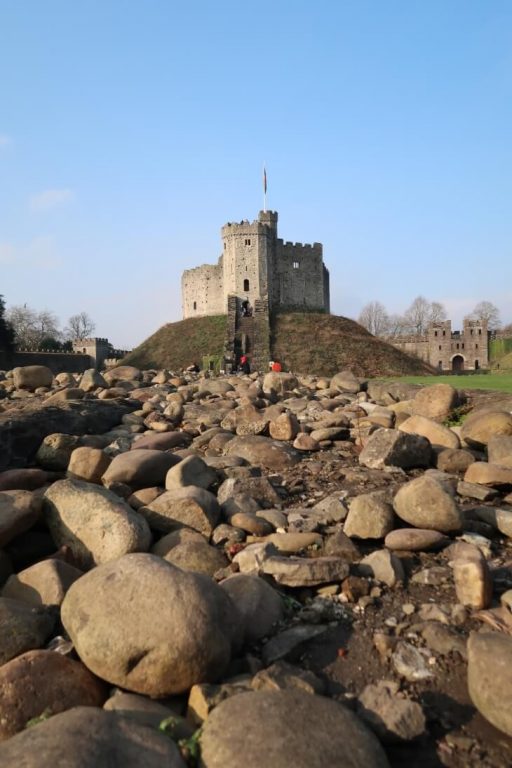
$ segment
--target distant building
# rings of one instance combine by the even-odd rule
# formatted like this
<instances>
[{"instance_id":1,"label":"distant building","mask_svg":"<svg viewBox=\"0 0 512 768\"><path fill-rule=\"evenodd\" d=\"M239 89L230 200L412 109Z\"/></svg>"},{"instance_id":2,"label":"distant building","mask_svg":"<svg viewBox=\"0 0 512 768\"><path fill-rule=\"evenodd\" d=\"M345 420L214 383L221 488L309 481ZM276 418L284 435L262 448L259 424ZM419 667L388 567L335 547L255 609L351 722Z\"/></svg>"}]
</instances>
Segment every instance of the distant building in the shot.
<instances>
[{"instance_id":1,"label":"distant building","mask_svg":"<svg viewBox=\"0 0 512 768\"><path fill-rule=\"evenodd\" d=\"M448 371L459 372L467 370L472 371L489 368L489 335L487 321L465 318L462 331L451 331L451 320L430 324L426 336L402 336L388 339L392 345L408 353L418 357L441 371Z\"/></svg>"},{"instance_id":2,"label":"distant building","mask_svg":"<svg viewBox=\"0 0 512 768\"><path fill-rule=\"evenodd\" d=\"M278 309L292 311L310 310L330 312L329 273L323 262L323 250L320 242L309 245L284 241L277 237L278 213L271 211L261 211L257 220L252 222L228 223L221 230L223 251L216 265L204 265L185 271L182 276L183 318L211 315L228 314L229 299L236 299L239 306L254 307L257 301L265 301L270 311Z\"/></svg>"}]
</instances>

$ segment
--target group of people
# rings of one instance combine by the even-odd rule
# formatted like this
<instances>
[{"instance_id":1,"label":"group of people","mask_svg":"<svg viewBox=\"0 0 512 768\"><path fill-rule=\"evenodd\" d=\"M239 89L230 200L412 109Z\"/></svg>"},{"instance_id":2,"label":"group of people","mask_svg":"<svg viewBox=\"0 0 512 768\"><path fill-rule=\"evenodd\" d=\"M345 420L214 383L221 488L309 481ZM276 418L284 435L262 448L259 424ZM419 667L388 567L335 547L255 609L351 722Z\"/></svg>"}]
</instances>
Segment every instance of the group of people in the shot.
<instances>
[{"instance_id":1,"label":"group of people","mask_svg":"<svg viewBox=\"0 0 512 768\"><path fill-rule=\"evenodd\" d=\"M245 374L250 374L250 365L248 357L246 354L243 354L240 359L238 371ZM275 372L282 372L282 366L279 361L269 361L269 370Z\"/></svg>"}]
</instances>

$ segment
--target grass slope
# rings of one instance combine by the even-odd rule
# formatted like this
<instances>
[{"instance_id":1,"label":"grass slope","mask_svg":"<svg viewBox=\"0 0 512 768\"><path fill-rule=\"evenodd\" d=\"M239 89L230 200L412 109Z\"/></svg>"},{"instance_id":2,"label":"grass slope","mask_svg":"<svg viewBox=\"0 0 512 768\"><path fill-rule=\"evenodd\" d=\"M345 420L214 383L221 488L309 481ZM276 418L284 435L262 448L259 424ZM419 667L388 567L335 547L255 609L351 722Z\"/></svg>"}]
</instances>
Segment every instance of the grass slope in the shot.
<instances>
[{"instance_id":1,"label":"grass slope","mask_svg":"<svg viewBox=\"0 0 512 768\"><path fill-rule=\"evenodd\" d=\"M152 368L177 370L188 366L194 363L201 365L203 355L219 355L223 353L226 329L227 315L192 318L177 322L168 324L162 327L131 352L123 359L122 363L132 365L142 369Z\"/></svg>"},{"instance_id":2,"label":"grass slope","mask_svg":"<svg viewBox=\"0 0 512 768\"><path fill-rule=\"evenodd\" d=\"M357 375L366 377L434 374L435 370L417 358L410 356L372 335L365 329L354 321L344 317L319 313L285 313L275 317L271 347L275 358L283 363L285 368L295 372L329 376L347 367Z\"/></svg>"},{"instance_id":3,"label":"grass slope","mask_svg":"<svg viewBox=\"0 0 512 768\"><path fill-rule=\"evenodd\" d=\"M512 373L506 373L471 374L461 375L440 375L436 377L435 383L447 383L456 388L461 389L478 389L490 391L498 391L512 393ZM400 380L410 383L423 384L433 384L432 379L424 376L403 376Z\"/></svg>"},{"instance_id":4,"label":"grass slope","mask_svg":"<svg viewBox=\"0 0 512 768\"><path fill-rule=\"evenodd\" d=\"M351 368L357 376L375 376L426 375L431 374L435 371L420 360L410 356L373 336L354 321L343 317L318 313L290 313L279 315L275 318L271 341L273 356L283 364L285 370L329 376L345 368ZM203 355L223 353L227 316L216 316L189 319L165 325L124 358L123 363L133 365L142 369L152 368L177 370L193 363L201 364Z\"/></svg>"}]
</instances>

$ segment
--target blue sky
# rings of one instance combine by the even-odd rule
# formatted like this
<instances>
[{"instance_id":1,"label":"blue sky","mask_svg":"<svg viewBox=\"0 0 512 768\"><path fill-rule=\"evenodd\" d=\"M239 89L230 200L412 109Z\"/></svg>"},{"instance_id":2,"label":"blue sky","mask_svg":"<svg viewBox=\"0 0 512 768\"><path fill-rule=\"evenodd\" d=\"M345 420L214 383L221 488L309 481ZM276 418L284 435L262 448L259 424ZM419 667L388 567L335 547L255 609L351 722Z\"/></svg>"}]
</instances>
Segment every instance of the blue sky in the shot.
<instances>
[{"instance_id":1,"label":"blue sky","mask_svg":"<svg viewBox=\"0 0 512 768\"><path fill-rule=\"evenodd\" d=\"M8 303L53 310L64 324L70 315L85 309L96 322L96 332L121 347L133 347L164 323L181 318L180 281L182 269L217 260L221 250L220 227L227 221L255 218L262 205L261 164L267 163L269 208L279 211L279 234L286 240L324 243L324 259L331 273L331 310L355 318L364 304L378 298L390 312L402 312L418 294L445 303L456 327L480 299L496 302L504 322L512 322L512 4L507 0L307 0L198 0L186 3L169 0L0 0L0 291Z\"/></svg>"}]
</instances>

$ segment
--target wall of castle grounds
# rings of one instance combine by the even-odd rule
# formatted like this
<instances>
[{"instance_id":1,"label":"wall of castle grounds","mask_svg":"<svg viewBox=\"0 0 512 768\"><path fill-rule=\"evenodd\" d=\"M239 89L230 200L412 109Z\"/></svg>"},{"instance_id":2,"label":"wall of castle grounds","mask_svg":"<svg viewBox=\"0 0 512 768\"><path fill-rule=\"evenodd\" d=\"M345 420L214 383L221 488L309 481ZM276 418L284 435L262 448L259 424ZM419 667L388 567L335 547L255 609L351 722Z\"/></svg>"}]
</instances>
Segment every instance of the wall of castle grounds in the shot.
<instances>
[{"instance_id":1,"label":"wall of castle grounds","mask_svg":"<svg viewBox=\"0 0 512 768\"><path fill-rule=\"evenodd\" d=\"M428 339L411 336L412 337L400 337L388 340L392 345L408 354L418 357L425 362L430 363L430 352Z\"/></svg>"},{"instance_id":2,"label":"wall of castle grounds","mask_svg":"<svg viewBox=\"0 0 512 768\"><path fill-rule=\"evenodd\" d=\"M64 372L71 373L82 373L86 370L94 367L94 360L88 355L72 353L46 352L15 352L10 355L0 352L0 369L7 370L17 367L33 365L43 365L47 367L55 374Z\"/></svg>"}]
</instances>

